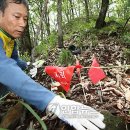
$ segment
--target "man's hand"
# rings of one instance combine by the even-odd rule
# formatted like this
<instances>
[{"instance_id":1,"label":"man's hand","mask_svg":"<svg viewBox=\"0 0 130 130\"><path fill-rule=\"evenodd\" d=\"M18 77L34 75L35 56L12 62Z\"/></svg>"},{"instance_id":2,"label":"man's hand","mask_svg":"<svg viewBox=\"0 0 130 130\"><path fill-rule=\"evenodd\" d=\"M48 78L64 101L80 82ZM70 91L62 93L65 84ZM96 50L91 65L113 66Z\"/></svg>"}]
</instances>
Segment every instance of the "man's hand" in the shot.
<instances>
[{"instance_id":1,"label":"man's hand","mask_svg":"<svg viewBox=\"0 0 130 130\"><path fill-rule=\"evenodd\" d=\"M41 65L43 65L45 61L43 60L39 60L37 61L32 64L34 67L30 70L29 74L30 74L32 78L36 76L37 72L37 69L41 67L43 66ZM28 64L30 65L29 61Z\"/></svg>"},{"instance_id":2,"label":"man's hand","mask_svg":"<svg viewBox=\"0 0 130 130\"><path fill-rule=\"evenodd\" d=\"M60 96L56 96L49 104L47 107L47 109L48 111L53 113L57 116L62 120L74 127L75 129L80 130L88 130L86 129L93 130L99 130L99 128L103 129L105 128L105 124L103 123L104 117L103 115L92 108L88 106L82 104L74 101L62 98Z\"/></svg>"},{"instance_id":3,"label":"man's hand","mask_svg":"<svg viewBox=\"0 0 130 130\"><path fill-rule=\"evenodd\" d=\"M29 74L30 74L32 78L36 76L37 72L37 68L34 68L30 70Z\"/></svg>"}]
</instances>

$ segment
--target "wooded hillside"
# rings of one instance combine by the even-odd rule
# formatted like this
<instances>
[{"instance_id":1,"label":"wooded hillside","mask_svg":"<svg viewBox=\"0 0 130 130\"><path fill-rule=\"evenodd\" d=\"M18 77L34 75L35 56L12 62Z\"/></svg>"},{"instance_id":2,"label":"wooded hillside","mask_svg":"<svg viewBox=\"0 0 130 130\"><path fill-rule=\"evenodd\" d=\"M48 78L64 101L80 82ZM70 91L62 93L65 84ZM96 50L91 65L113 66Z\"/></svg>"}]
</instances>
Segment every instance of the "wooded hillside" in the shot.
<instances>
[{"instance_id":1,"label":"wooded hillside","mask_svg":"<svg viewBox=\"0 0 130 130\"><path fill-rule=\"evenodd\" d=\"M71 99L92 107L101 112L105 115L106 130L130 130L130 115L129 111L130 107L130 39L130 5L129 1L125 0L66 0L28 0L30 11L28 25L24 36L20 39L17 39L20 57L24 60L31 63L26 71L27 74L31 76L36 81L45 86L49 89L62 96L65 98ZM9 93L7 96L0 99L0 118L1 122L0 127L12 130L43 130L39 120L38 121L26 105L15 106L17 100L21 101L22 100L13 93ZM82 65L80 72L80 76L74 71L71 82L69 91L67 92L44 71L45 67L50 65L62 67L66 67L76 65L77 61ZM47 112L42 112L31 106L33 109L45 123L48 130L71 130L75 129L56 118L52 119L46 116ZM101 68L105 73L106 77L96 84L93 84L88 74L91 65L93 60L94 55L97 59ZM34 75L30 74L30 69L34 69L36 67L36 71ZM15 114L11 114L7 111L11 108ZM36 61L39 61L40 66L39 67L35 65Z\"/></svg>"}]
</instances>

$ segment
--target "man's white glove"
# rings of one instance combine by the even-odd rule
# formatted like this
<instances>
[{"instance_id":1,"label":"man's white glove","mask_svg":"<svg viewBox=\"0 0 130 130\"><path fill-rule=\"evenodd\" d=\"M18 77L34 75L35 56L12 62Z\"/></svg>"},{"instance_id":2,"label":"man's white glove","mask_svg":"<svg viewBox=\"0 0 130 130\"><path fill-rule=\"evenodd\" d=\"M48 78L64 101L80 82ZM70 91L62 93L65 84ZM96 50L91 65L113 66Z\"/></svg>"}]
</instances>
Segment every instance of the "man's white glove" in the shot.
<instances>
[{"instance_id":1,"label":"man's white glove","mask_svg":"<svg viewBox=\"0 0 130 130\"><path fill-rule=\"evenodd\" d=\"M37 61L32 64L34 67L34 68L30 70L29 74L30 74L32 78L36 76L37 74L37 68L43 67L41 66L43 65L45 61L43 60L39 60ZM28 64L30 64L29 62Z\"/></svg>"},{"instance_id":2,"label":"man's white glove","mask_svg":"<svg viewBox=\"0 0 130 130\"><path fill-rule=\"evenodd\" d=\"M104 120L104 116L103 115L92 108L88 106L82 104L74 101L72 100L65 99L60 97L61 96L57 96L48 104L47 108L47 112L48 111L53 113L62 120L64 121L75 128L77 130L88 130L86 129L93 130L99 130L99 128L105 129L105 125L102 121Z\"/></svg>"},{"instance_id":3,"label":"man's white glove","mask_svg":"<svg viewBox=\"0 0 130 130\"><path fill-rule=\"evenodd\" d=\"M39 60L35 62L31 65L35 66L35 68L39 68L43 66L42 65L46 62L43 60Z\"/></svg>"},{"instance_id":4,"label":"man's white glove","mask_svg":"<svg viewBox=\"0 0 130 130\"><path fill-rule=\"evenodd\" d=\"M29 74L30 74L32 78L36 76L37 72L37 68L34 68L30 70Z\"/></svg>"}]
</instances>

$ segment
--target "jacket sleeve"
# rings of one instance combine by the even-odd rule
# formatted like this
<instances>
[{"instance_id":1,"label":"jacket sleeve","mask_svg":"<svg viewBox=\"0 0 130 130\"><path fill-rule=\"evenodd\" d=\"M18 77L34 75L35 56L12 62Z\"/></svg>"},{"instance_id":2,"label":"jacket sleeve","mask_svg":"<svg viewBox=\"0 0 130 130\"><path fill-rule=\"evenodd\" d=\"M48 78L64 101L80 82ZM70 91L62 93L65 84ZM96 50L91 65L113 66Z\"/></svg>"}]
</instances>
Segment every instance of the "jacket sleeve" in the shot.
<instances>
[{"instance_id":1,"label":"jacket sleeve","mask_svg":"<svg viewBox=\"0 0 130 130\"><path fill-rule=\"evenodd\" d=\"M7 58L5 52L3 48L3 43L1 39L0 40L0 83L1 83L6 86L9 90L13 92L22 98L29 103L33 105L39 109L40 110L44 110L48 104L55 96L55 94L44 87L33 80L22 71L20 67L19 68L16 62L16 61L11 58Z\"/></svg>"},{"instance_id":2,"label":"jacket sleeve","mask_svg":"<svg viewBox=\"0 0 130 130\"><path fill-rule=\"evenodd\" d=\"M27 63L19 58L17 50L17 46L16 43L15 43L13 52L11 58L15 60L16 61L18 66L22 69L23 69L23 70L27 68Z\"/></svg>"}]
</instances>

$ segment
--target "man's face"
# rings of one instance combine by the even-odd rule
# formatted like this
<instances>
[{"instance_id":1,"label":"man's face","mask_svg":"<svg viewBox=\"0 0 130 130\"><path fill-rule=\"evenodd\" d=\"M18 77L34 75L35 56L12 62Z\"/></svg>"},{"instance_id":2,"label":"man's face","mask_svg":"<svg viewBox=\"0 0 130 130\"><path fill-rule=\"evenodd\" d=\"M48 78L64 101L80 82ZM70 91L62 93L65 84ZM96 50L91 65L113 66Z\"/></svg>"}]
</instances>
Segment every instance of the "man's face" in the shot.
<instances>
[{"instance_id":1,"label":"man's face","mask_svg":"<svg viewBox=\"0 0 130 130\"><path fill-rule=\"evenodd\" d=\"M22 37L20 36L22 35L27 24L28 11L27 10L26 6L24 4L8 3L8 5L5 10L4 13L0 11L0 28L1 28L13 37L16 38Z\"/></svg>"}]
</instances>

